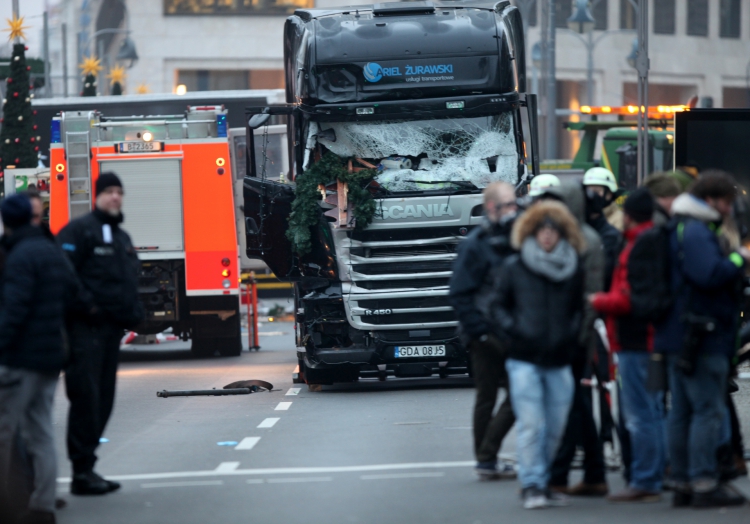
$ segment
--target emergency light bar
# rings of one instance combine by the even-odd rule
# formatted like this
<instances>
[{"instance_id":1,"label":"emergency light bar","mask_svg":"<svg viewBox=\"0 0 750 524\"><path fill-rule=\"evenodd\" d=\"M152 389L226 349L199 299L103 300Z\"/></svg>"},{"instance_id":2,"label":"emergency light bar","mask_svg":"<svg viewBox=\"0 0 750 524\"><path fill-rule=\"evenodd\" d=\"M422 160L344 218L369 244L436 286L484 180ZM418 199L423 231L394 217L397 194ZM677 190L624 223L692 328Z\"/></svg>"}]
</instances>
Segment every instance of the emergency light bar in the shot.
<instances>
[{"instance_id":1,"label":"emergency light bar","mask_svg":"<svg viewBox=\"0 0 750 524\"><path fill-rule=\"evenodd\" d=\"M626 106L581 106L579 111L583 114L598 115L610 115L633 116L638 114L638 105L628 105ZM686 105L676 105L672 106L666 105L659 105L657 106L648 106L647 112L648 118L652 118L656 119L663 118L672 118L676 112L690 111L690 107Z\"/></svg>"}]
</instances>

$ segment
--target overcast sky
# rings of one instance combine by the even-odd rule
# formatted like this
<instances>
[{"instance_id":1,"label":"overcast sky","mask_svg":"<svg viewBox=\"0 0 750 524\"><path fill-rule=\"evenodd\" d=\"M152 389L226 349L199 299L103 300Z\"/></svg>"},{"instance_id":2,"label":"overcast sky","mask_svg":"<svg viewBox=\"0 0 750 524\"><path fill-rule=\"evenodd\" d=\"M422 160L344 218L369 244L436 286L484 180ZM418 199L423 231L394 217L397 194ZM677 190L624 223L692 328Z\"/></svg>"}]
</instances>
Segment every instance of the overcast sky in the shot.
<instances>
[{"instance_id":1,"label":"overcast sky","mask_svg":"<svg viewBox=\"0 0 750 524\"><path fill-rule=\"evenodd\" d=\"M19 4L20 16L25 17L25 24L31 28L26 31L27 38L26 45L30 48L26 56L42 58L42 38L41 36L43 24L42 16L46 6L56 4L56 0L19 0ZM7 24L6 19L12 18L12 0L0 0L0 23L3 29L7 29ZM8 33L4 31L0 33L0 43L4 48L8 41Z\"/></svg>"}]
</instances>

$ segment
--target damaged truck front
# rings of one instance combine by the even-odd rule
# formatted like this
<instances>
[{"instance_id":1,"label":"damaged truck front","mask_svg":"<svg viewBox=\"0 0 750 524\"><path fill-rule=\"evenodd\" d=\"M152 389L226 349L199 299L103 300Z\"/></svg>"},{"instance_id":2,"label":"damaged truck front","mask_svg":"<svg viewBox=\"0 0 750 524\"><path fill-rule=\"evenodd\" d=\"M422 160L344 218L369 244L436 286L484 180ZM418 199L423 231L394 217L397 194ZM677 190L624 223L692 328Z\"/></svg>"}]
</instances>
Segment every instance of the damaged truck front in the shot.
<instances>
[{"instance_id":1,"label":"damaged truck front","mask_svg":"<svg viewBox=\"0 0 750 524\"><path fill-rule=\"evenodd\" d=\"M468 373L469 356L456 335L457 320L448 302L448 284L458 244L482 219L482 191L490 182L507 181L521 188L538 162L527 161L522 122L527 122L530 158L536 151L536 98L526 93L524 44L520 14L508 1L402 2L342 8L299 10L287 20L284 34L287 105L248 108L248 170L244 185L244 206L248 256L262 258L279 279L294 282L296 325L300 378L313 385L355 380L364 376L424 376ZM278 115L287 118L290 172L281 180L266 177L272 170L266 157L264 128Z\"/></svg>"}]
</instances>

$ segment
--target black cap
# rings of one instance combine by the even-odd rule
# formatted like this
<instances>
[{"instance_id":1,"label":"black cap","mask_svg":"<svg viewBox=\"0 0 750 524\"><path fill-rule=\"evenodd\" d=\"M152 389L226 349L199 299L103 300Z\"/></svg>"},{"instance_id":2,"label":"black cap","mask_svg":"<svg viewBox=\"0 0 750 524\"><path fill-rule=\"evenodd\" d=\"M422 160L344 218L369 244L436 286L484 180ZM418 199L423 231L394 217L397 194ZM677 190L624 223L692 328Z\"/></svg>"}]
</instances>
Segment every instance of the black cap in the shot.
<instances>
[{"instance_id":1,"label":"black cap","mask_svg":"<svg viewBox=\"0 0 750 524\"><path fill-rule=\"evenodd\" d=\"M111 187L123 187L121 181L117 175L111 172L105 172L100 174L96 182L95 191L96 196L97 196L108 188Z\"/></svg>"},{"instance_id":2,"label":"black cap","mask_svg":"<svg viewBox=\"0 0 750 524\"><path fill-rule=\"evenodd\" d=\"M29 197L25 194L16 194L5 199L0 207L0 212L2 215L2 220L4 225L10 228L18 228L30 224L32 216L32 209Z\"/></svg>"},{"instance_id":3,"label":"black cap","mask_svg":"<svg viewBox=\"0 0 750 524\"><path fill-rule=\"evenodd\" d=\"M654 210L654 200L647 188L641 187L630 193L625 201L623 208L626 215L636 222L641 223L651 220Z\"/></svg>"}]
</instances>

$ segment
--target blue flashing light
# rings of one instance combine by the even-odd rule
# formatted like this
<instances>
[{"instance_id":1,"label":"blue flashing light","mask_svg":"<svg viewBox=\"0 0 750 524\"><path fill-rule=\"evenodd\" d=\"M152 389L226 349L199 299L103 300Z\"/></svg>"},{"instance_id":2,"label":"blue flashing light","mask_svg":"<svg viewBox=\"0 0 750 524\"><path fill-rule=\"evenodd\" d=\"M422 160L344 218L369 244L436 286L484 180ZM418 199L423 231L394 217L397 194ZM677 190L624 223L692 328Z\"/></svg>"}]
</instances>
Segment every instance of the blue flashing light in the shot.
<instances>
[{"instance_id":1,"label":"blue flashing light","mask_svg":"<svg viewBox=\"0 0 750 524\"><path fill-rule=\"evenodd\" d=\"M228 132L227 125L226 114L218 114L216 118L217 122L217 137L228 137Z\"/></svg>"},{"instance_id":2,"label":"blue flashing light","mask_svg":"<svg viewBox=\"0 0 750 524\"><path fill-rule=\"evenodd\" d=\"M61 124L60 120L54 119L51 122L51 143L61 143Z\"/></svg>"}]
</instances>

